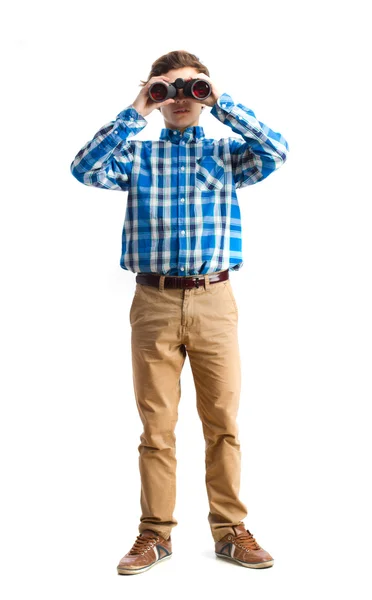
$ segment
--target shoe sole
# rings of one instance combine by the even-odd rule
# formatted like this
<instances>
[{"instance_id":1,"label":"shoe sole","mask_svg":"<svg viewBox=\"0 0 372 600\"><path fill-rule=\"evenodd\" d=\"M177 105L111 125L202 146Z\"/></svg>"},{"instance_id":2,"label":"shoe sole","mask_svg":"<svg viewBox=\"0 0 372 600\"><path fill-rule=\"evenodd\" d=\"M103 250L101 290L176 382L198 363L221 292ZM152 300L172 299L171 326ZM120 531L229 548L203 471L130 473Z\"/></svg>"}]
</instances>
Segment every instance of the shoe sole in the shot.
<instances>
[{"instance_id":1,"label":"shoe sole","mask_svg":"<svg viewBox=\"0 0 372 600\"><path fill-rule=\"evenodd\" d=\"M129 575L138 574L148 570L160 562L161 562L167 559L171 558L172 554L173 553L170 554L165 556L144 567L136 569L130 569L121 568L117 567L118 574L123 575Z\"/></svg>"},{"instance_id":2,"label":"shoe sole","mask_svg":"<svg viewBox=\"0 0 372 600\"><path fill-rule=\"evenodd\" d=\"M239 564L245 567L254 568L264 568L273 566L274 562L274 559L272 560L259 563L249 563L241 561L233 557L215 552L216 556L222 558L230 560Z\"/></svg>"}]
</instances>

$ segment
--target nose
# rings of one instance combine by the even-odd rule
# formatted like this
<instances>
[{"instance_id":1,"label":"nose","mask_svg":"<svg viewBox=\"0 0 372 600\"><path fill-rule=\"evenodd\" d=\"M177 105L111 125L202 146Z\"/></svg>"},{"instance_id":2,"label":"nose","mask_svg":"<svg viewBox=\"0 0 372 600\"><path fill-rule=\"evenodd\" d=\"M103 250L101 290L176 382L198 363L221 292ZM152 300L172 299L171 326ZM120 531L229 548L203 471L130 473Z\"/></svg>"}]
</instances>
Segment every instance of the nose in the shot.
<instances>
[{"instance_id":1,"label":"nose","mask_svg":"<svg viewBox=\"0 0 372 600\"><path fill-rule=\"evenodd\" d=\"M176 97L179 98L185 98L185 96L183 92L183 88L177 88L177 92Z\"/></svg>"}]
</instances>

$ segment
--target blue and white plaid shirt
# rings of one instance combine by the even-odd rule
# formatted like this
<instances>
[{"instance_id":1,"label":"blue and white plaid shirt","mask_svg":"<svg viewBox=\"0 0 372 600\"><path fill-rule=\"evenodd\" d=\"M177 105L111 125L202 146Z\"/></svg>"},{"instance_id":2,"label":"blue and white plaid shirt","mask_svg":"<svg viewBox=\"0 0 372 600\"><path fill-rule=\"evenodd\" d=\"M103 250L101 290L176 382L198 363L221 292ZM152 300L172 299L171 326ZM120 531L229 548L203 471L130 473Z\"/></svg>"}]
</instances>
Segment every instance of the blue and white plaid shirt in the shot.
<instances>
[{"instance_id":1,"label":"blue and white plaid shirt","mask_svg":"<svg viewBox=\"0 0 372 600\"><path fill-rule=\"evenodd\" d=\"M279 168L286 160L289 147L284 137L256 119L254 112L240 103L236 104L228 93L222 93L210 113L244 139L229 137L218 140L206 138L202 126L190 126L183 131L163 127L159 140L143 141L132 138L147 125L147 120L131 105L119 113L116 119L103 126L77 154L70 167L75 178L83 184L112 190L129 191L122 235L122 253L119 266L130 271L182 276L211 273L227 269L238 270L243 266L240 210L235 189L258 183Z\"/></svg>"}]
</instances>

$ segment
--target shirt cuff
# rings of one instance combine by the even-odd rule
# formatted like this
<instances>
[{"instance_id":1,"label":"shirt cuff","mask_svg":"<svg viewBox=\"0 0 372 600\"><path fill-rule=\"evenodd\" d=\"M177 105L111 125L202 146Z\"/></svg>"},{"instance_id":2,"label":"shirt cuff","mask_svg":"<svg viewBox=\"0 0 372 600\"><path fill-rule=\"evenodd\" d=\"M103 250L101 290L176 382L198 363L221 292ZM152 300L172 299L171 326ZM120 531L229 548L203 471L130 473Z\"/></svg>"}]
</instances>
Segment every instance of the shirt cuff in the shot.
<instances>
[{"instance_id":1,"label":"shirt cuff","mask_svg":"<svg viewBox=\"0 0 372 600\"><path fill-rule=\"evenodd\" d=\"M212 109L210 113L218 119L223 122L234 107L234 102L231 96L227 93L222 93L217 100Z\"/></svg>"},{"instance_id":2,"label":"shirt cuff","mask_svg":"<svg viewBox=\"0 0 372 600\"><path fill-rule=\"evenodd\" d=\"M123 110L117 115L116 119L112 133L119 135L123 133L127 135L129 131L134 134L138 132L146 126L148 122L131 104Z\"/></svg>"}]
</instances>

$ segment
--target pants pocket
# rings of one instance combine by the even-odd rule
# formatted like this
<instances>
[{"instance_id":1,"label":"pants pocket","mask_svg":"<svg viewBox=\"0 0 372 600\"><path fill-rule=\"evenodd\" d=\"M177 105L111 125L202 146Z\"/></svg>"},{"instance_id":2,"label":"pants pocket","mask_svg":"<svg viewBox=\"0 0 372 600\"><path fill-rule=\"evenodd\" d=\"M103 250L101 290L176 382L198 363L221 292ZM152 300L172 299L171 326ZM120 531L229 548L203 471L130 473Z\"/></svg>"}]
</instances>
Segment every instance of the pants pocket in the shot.
<instances>
[{"instance_id":1,"label":"pants pocket","mask_svg":"<svg viewBox=\"0 0 372 600\"><path fill-rule=\"evenodd\" d=\"M136 284L136 285L132 301L129 314L129 320L131 324L132 322L132 316L134 307L137 300L141 292L141 284L137 283Z\"/></svg>"},{"instance_id":2,"label":"pants pocket","mask_svg":"<svg viewBox=\"0 0 372 600\"><path fill-rule=\"evenodd\" d=\"M236 302L232 287L229 279L225 282L225 286L227 290L234 309L237 314L238 314L238 309L237 302Z\"/></svg>"}]
</instances>

